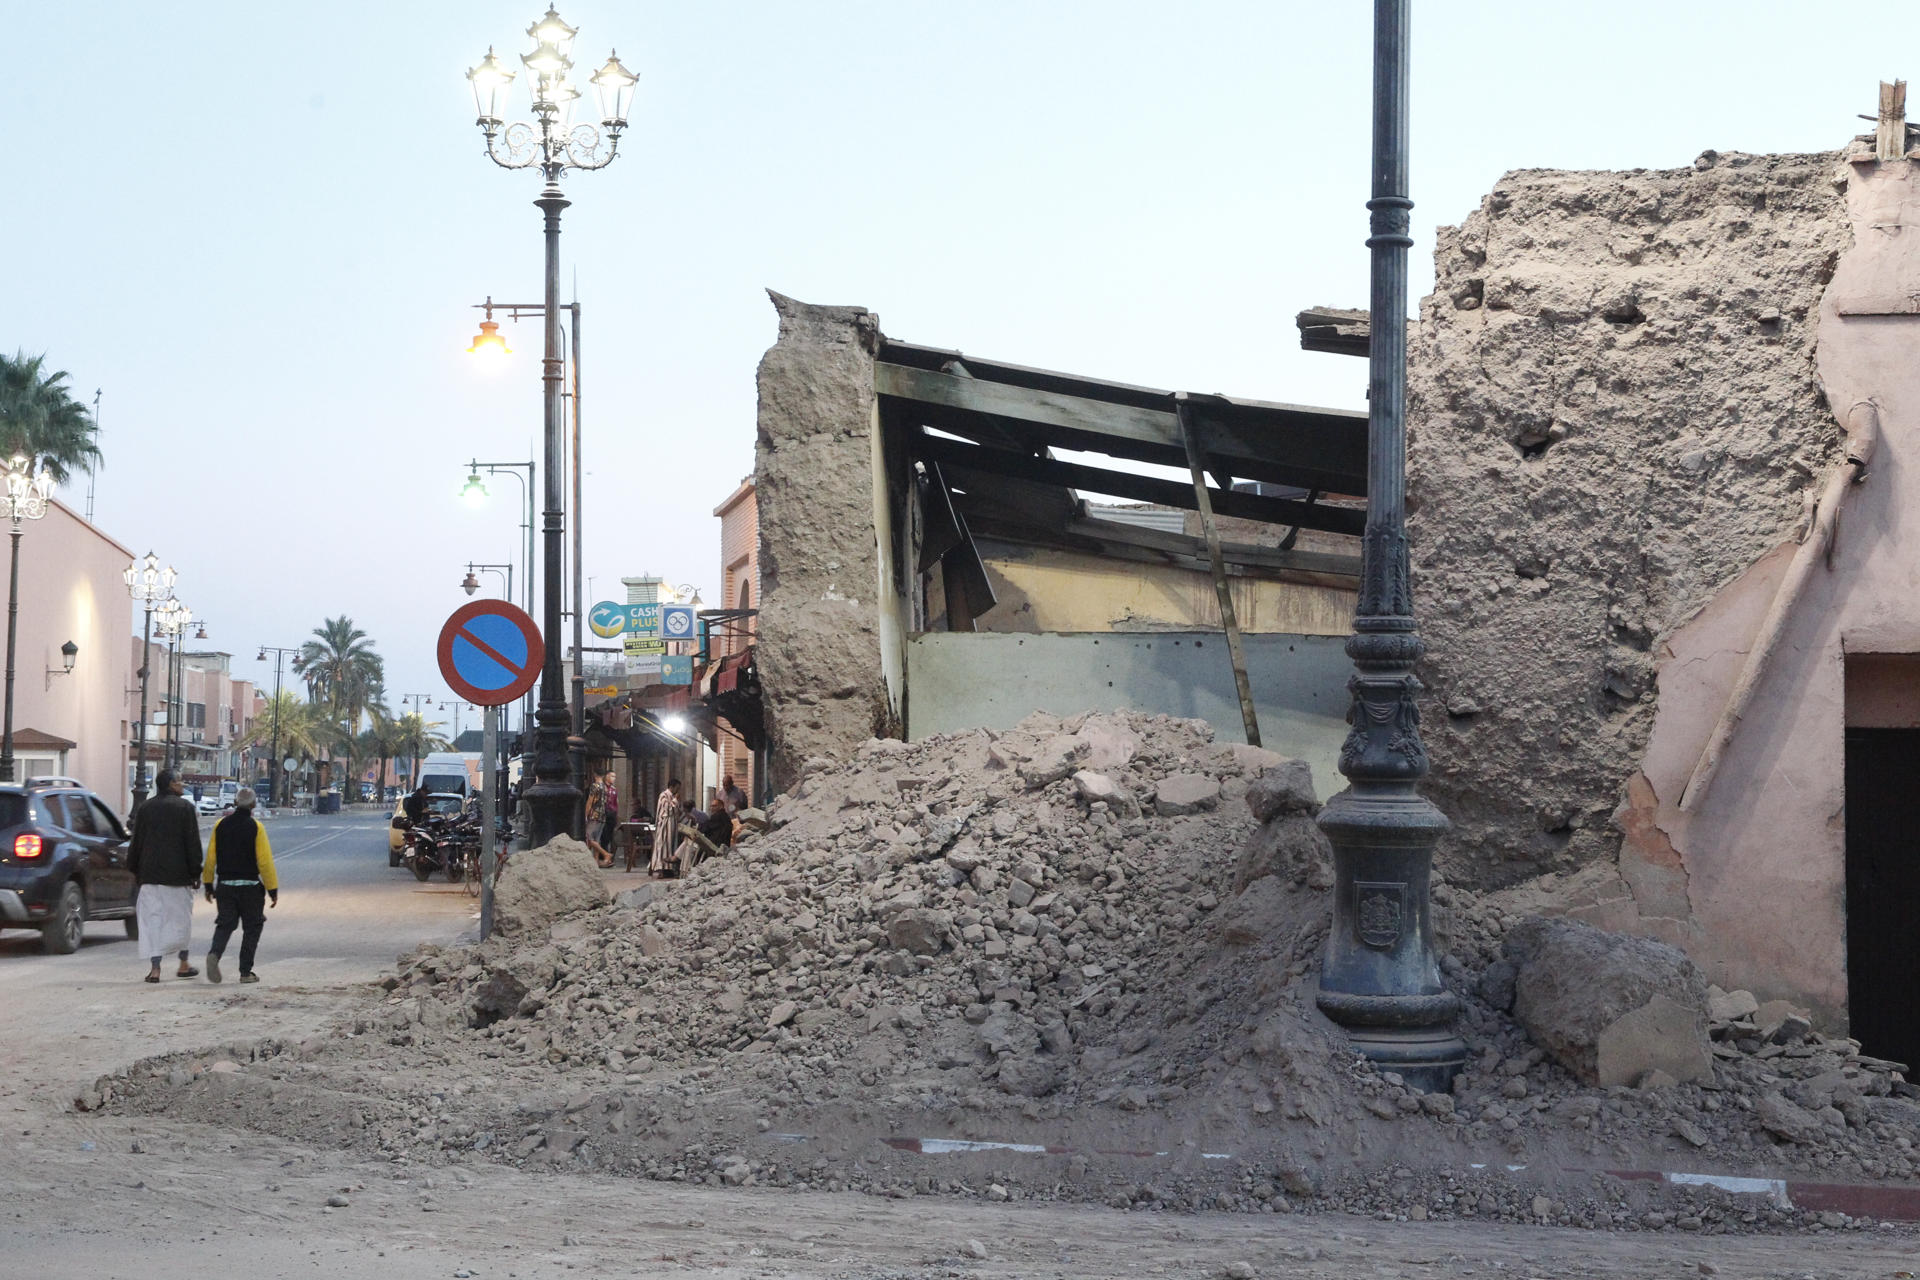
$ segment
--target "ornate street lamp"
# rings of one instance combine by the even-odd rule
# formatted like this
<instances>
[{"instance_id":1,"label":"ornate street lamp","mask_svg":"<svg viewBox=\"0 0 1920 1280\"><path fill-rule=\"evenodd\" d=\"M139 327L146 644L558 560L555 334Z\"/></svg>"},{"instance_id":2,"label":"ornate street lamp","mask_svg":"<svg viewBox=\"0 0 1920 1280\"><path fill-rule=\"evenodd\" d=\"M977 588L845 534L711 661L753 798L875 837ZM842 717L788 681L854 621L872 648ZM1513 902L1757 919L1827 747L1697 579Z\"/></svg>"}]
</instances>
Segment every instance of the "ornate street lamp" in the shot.
<instances>
[{"instance_id":1,"label":"ornate street lamp","mask_svg":"<svg viewBox=\"0 0 1920 1280\"><path fill-rule=\"evenodd\" d=\"M567 738L570 718L561 670L561 586L565 529L561 395L563 376L560 348L559 255L560 214L569 204L558 183L568 169L592 170L606 167L615 158L637 80L613 55L590 79L599 105L600 124L573 123L571 116L580 94L568 81L575 31L552 8L527 30L535 48L522 57L535 121L503 125L505 95L514 77L491 51L468 75L489 157L504 169L538 167L546 183L535 205L543 211L545 238L543 380L543 438L545 459L543 596L540 623L547 642L540 686L534 763L535 783L523 795L530 807L529 844L537 847L568 828L580 791L570 783Z\"/></svg>"},{"instance_id":2,"label":"ornate street lamp","mask_svg":"<svg viewBox=\"0 0 1920 1280\"><path fill-rule=\"evenodd\" d=\"M192 612L176 598L170 597L153 611L160 631L168 640L167 683L166 704L168 718L163 758L168 769L178 768L178 722L184 700L181 696L183 682L176 678L177 643L181 634L192 621Z\"/></svg>"},{"instance_id":3,"label":"ornate street lamp","mask_svg":"<svg viewBox=\"0 0 1920 1280\"><path fill-rule=\"evenodd\" d=\"M150 551L143 559L134 561L122 575L132 600L144 609L142 658L139 673L141 684L140 720L137 729L137 762L132 809L136 812L147 797L146 739L152 622L156 602L169 596L177 575L172 566L162 568L156 556Z\"/></svg>"},{"instance_id":4,"label":"ornate street lamp","mask_svg":"<svg viewBox=\"0 0 1920 1280\"><path fill-rule=\"evenodd\" d=\"M0 782L12 782L14 778L13 720L18 593L19 554L23 520L36 520L45 516L54 481L45 468L36 468L32 460L24 455L14 455L7 464L5 474L5 511L11 522L11 560L7 631L4 709L4 729L0 733Z\"/></svg>"},{"instance_id":5,"label":"ornate street lamp","mask_svg":"<svg viewBox=\"0 0 1920 1280\"><path fill-rule=\"evenodd\" d=\"M1405 523L1405 379L1407 262L1411 202L1407 194L1408 53L1406 37L1410 0L1375 0L1373 177L1371 211L1371 325L1367 509L1361 578L1353 633L1345 646L1358 671L1349 681L1352 699L1339 766L1351 785L1329 801L1317 819L1334 847L1336 880L1333 923L1323 959L1318 1006L1347 1030L1356 1049L1423 1091L1447 1091L1464 1061L1465 1045L1451 1027L1461 1003L1442 983L1429 935L1429 883L1433 846L1450 824L1415 788L1430 766L1419 732L1414 667L1423 650L1413 611Z\"/></svg>"}]
</instances>

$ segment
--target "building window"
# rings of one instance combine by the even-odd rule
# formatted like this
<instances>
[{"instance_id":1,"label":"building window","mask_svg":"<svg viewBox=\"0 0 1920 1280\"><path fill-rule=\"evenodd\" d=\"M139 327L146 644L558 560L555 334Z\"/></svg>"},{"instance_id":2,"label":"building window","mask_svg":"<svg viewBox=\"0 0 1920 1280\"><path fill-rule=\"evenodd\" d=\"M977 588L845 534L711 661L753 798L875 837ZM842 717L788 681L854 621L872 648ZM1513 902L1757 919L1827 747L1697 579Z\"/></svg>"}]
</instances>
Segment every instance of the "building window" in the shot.
<instances>
[{"instance_id":1,"label":"building window","mask_svg":"<svg viewBox=\"0 0 1920 1280\"><path fill-rule=\"evenodd\" d=\"M204 728L206 724L206 703L188 703L186 708L187 716L187 728Z\"/></svg>"}]
</instances>

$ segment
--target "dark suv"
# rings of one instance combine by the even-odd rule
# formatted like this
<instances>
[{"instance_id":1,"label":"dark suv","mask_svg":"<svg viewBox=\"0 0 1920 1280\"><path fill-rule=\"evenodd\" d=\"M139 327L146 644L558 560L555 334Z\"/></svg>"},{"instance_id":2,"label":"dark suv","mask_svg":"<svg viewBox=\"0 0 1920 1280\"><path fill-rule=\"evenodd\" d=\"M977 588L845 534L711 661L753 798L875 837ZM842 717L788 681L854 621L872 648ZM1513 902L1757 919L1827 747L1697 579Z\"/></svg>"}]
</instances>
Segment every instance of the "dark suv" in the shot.
<instances>
[{"instance_id":1,"label":"dark suv","mask_svg":"<svg viewBox=\"0 0 1920 1280\"><path fill-rule=\"evenodd\" d=\"M96 796L73 779L36 777L25 784L0 784L0 928L38 928L46 952L67 955L80 947L85 921L123 919L128 937L138 936L134 913L137 887L127 864L127 833L120 819Z\"/></svg>"}]
</instances>

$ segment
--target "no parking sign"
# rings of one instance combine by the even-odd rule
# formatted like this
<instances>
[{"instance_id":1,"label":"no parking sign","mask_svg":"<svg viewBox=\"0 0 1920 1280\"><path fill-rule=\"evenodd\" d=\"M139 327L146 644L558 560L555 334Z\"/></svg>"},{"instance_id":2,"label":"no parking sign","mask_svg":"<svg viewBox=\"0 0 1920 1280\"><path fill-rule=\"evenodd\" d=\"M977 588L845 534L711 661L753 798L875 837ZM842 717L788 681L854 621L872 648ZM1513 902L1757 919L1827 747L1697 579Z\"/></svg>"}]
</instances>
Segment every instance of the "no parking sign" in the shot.
<instances>
[{"instance_id":1,"label":"no parking sign","mask_svg":"<svg viewBox=\"0 0 1920 1280\"><path fill-rule=\"evenodd\" d=\"M440 670L448 685L463 698L486 707L512 703L530 690L539 678L545 657L543 639L533 620L516 606L500 600L478 600L459 608L445 623L439 635L437 653Z\"/></svg>"}]
</instances>

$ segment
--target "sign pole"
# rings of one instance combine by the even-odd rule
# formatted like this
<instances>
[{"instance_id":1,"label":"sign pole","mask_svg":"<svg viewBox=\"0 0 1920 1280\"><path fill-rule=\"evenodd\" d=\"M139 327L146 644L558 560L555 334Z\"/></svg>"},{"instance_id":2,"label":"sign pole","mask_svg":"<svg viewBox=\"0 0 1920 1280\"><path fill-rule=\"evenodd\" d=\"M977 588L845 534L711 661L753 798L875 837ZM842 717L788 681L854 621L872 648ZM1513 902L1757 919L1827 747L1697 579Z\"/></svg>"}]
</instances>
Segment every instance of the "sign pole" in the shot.
<instances>
[{"instance_id":1,"label":"sign pole","mask_svg":"<svg viewBox=\"0 0 1920 1280\"><path fill-rule=\"evenodd\" d=\"M496 841L498 771L496 765L499 711L495 705L486 705L483 714L483 769L481 786L483 821L481 842L482 860L480 938L484 943L490 936L493 924L495 879L498 867L498 853Z\"/></svg>"}]
</instances>

